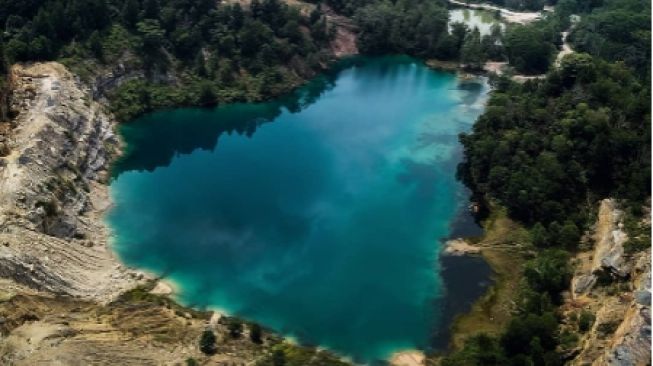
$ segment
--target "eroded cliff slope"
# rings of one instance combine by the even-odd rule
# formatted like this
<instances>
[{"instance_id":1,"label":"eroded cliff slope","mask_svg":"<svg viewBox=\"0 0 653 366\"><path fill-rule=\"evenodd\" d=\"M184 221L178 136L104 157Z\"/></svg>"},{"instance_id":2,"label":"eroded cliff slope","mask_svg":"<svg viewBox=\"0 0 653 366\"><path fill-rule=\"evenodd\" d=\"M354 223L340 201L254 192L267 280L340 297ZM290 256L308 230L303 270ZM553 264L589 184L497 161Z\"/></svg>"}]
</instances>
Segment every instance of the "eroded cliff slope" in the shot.
<instances>
[{"instance_id":1,"label":"eroded cliff slope","mask_svg":"<svg viewBox=\"0 0 653 366\"><path fill-rule=\"evenodd\" d=\"M13 88L12 107L17 116L5 130L4 136L8 154L2 158L0 172L0 276L32 289L58 294L65 294L105 302L136 284L141 275L123 268L114 257L108 247L109 234L102 221L102 215L109 206L107 181L109 160L117 153L119 142L114 134L111 118L103 112L103 107L91 99L90 91L59 63L42 63L26 67L16 66L11 71L10 82Z\"/></svg>"},{"instance_id":2,"label":"eroded cliff slope","mask_svg":"<svg viewBox=\"0 0 653 366\"><path fill-rule=\"evenodd\" d=\"M566 329L573 332L577 327L582 334L580 338L579 346L570 353L572 365L607 365L630 366L650 364L651 344L651 248L640 251L627 251L627 243L635 233L628 233L624 226L625 212L621 210L616 200L606 199L601 202L592 240L593 246L586 251L578 253L575 260L576 273L572 282L572 294L563 307L566 321ZM650 222L646 219L637 224L650 229Z\"/></svg>"}]
</instances>

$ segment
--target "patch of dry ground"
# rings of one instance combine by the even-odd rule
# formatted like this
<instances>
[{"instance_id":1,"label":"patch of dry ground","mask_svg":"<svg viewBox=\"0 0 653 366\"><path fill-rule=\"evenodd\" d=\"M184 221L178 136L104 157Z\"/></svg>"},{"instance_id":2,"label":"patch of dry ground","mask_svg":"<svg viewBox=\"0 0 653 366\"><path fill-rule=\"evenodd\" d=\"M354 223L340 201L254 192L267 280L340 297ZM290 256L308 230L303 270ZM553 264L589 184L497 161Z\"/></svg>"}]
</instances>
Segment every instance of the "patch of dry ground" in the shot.
<instances>
[{"instance_id":1,"label":"patch of dry ground","mask_svg":"<svg viewBox=\"0 0 653 366\"><path fill-rule=\"evenodd\" d=\"M419 351L413 350L415 351L404 351L395 353L391 358L389 362L391 366L420 366L424 365L425 357L424 353Z\"/></svg>"},{"instance_id":2,"label":"patch of dry ground","mask_svg":"<svg viewBox=\"0 0 653 366\"><path fill-rule=\"evenodd\" d=\"M241 337L231 337L227 318L219 318L211 321L211 312L201 312L183 308L164 297L149 295L143 289L136 289L105 305L75 299L42 295L17 295L0 304L2 342L0 342L0 363L19 366L48 365L181 365L191 358L204 365L245 365L269 357L270 349L284 342L279 338L264 331L260 345L249 340L249 326L245 325ZM216 354L209 356L199 351L198 341L205 328L213 330L217 338Z\"/></svg>"}]
</instances>

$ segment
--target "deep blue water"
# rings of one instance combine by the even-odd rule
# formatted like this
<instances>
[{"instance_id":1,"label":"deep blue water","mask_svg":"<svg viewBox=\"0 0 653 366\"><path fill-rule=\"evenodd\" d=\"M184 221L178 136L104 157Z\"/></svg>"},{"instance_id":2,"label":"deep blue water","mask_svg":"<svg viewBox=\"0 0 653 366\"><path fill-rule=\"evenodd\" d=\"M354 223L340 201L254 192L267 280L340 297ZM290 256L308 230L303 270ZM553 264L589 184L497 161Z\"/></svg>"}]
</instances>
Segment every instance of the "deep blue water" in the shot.
<instances>
[{"instance_id":1,"label":"deep blue water","mask_svg":"<svg viewBox=\"0 0 653 366\"><path fill-rule=\"evenodd\" d=\"M180 300L193 306L219 308L257 322L303 342L324 346L363 362L386 358L394 351L411 348L428 349L448 325L446 288L440 275L440 240L452 235L452 228L468 198L461 184L455 180L455 167L462 155L457 135L469 129L482 110L487 86L482 82L461 83L453 74L431 70L407 56L355 60L309 83L291 95L268 103L227 105L214 109L180 109L156 112L121 126L121 132L127 145L124 157L116 164L111 190L115 206L106 219L114 233L114 248L127 264L167 276L181 287Z\"/></svg>"}]
</instances>

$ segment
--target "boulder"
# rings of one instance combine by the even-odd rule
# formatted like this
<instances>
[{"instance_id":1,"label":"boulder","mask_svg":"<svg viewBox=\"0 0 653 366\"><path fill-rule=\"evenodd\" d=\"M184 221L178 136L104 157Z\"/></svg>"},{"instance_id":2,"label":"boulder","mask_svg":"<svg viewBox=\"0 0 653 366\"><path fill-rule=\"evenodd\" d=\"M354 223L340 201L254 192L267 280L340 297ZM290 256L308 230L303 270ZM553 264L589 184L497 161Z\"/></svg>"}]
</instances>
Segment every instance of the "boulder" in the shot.
<instances>
[{"instance_id":1,"label":"boulder","mask_svg":"<svg viewBox=\"0 0 653 366\"><path fill-rule=\"evenodd\" d=\"M607 272L612 275L623 278L627 277L630 272L630 267L624 257L624 249L623 245L628 239L627 234L622 230L623 226L622 224L623 212L616 208L616 203L611 199L604 199L601 203L599 210L599 218L596 226L594 260L592 267L592 272L596 274Z\"/></svg>"}]
</instances>

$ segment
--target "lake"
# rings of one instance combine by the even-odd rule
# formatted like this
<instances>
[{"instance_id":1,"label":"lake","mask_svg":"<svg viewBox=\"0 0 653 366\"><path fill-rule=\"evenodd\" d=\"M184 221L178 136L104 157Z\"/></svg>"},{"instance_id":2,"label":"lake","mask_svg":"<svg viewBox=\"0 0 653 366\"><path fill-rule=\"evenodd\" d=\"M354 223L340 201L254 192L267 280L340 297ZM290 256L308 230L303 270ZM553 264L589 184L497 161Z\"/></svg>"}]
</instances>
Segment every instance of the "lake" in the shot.
<instances>
[{"instance_id":1,"label":"lake","mask_svg":"<svg viewBox=\"0 0 653 366\"><path fill-rule=\"evenodd\" d=\"M482 260L444 266L439 254L443 239L478 229L465 213L469 195L455 177L456 166L462 156L457 134L469 130L483 109L488 87L483 79L461 83L454 74L432 70L410 57L394 56L378 58L357 58L346 61L289 95L270 102L230 104L213 109L173 109L150 114L119 127L126 146L123 157L115 164L110 188L114 206L106 219L113 233L113 247L126 264L164 276L179 285L178 301L195 307L220 309L261 324L303 343L323 346L362 363L386 359L394 352L406 349L431 349L444 347L453 313L465 310L486 286L489 270Z\"/></svg>"}]
</instances>

